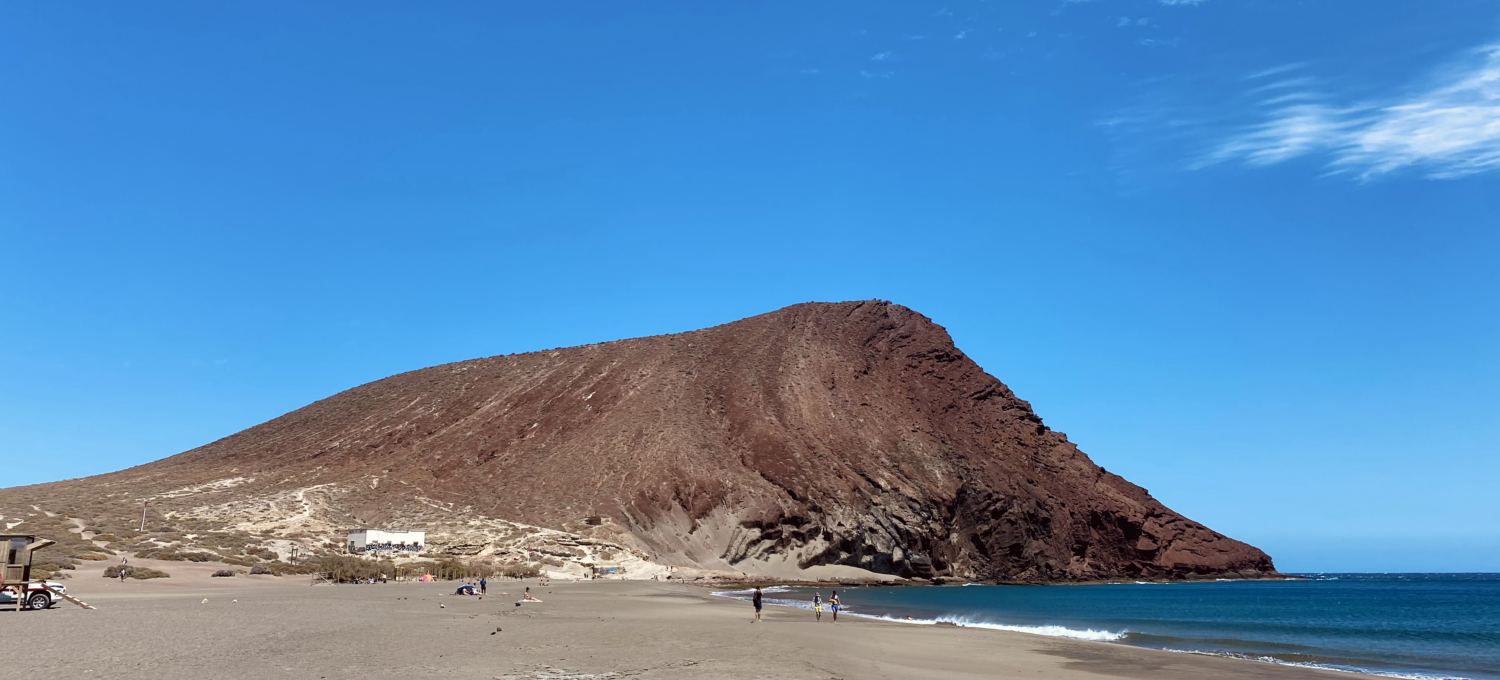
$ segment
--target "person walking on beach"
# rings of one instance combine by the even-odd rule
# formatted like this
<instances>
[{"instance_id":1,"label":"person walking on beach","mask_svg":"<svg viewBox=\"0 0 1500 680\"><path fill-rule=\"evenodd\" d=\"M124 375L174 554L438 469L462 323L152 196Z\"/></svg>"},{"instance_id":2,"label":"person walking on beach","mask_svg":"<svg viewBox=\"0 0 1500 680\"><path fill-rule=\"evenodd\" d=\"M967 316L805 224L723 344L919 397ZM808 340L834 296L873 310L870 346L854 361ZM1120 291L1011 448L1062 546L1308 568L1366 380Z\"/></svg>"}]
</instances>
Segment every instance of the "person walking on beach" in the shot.
<instances>
[{"instance_id":1,"label":"person walking on beach","mask_svg":"<svg viewBox=\"0 0 1500 680\"><path fill-rule=\"evenodd\" d=\"M757 622L761 620L762 602L762 591L758 585L754 590L752 597L752 602L754 607L755 613L752 623Z\"/></svg>"},{"instance_id":2,"label":"person walking on beach","mask_svg":"<svg viewBox=\"0 0 1500 680\"><path fill-rule=\"evenodd\" d=\"M820 621L823 608L820 592L816 592L812 601L813 609L815 613L815 620Z\"/></svg>"},{"instance_id":3,"label":"person walking on beach","mask_svg":"<svg viewBox=\"0 0 1500 680\"><path fill-rule=\"evenodd\" d=\"M831 593L829 600L829 602L832 614L833 622L837 623L837 618L840 607L840 601L836 590Z\"/></svg>"},{"instance_id":4,"label":"person walking on beach","mask_svg":"<svg viewBox=\"0 0 1500 680\"><path fill-rule=\"evenodd\" d=\"M481 596L487 593L487 578L482 577L479 583L479 588Z\"/></svg>"}]
</instances>

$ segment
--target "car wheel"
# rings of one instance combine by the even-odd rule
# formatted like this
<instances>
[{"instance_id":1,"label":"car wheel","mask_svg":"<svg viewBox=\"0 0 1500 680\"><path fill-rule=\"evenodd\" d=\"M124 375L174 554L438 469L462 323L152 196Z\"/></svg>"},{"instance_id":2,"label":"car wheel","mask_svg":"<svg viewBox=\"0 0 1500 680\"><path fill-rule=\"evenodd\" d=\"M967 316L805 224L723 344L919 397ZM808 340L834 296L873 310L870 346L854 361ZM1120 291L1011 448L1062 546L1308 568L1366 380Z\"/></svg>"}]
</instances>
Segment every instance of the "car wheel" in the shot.
<instances>
[{"instance_id":1,"label":"car wheel","mask_svg":"<svg viewBox=\"0 0 1500 680\"><path fill-rule=\"evenodd\" d=\"M27 606L33 610L41 610L49 608L51 604L51 599L46 593L36 593L27 598Z\"/></svg>"}]
</instances>

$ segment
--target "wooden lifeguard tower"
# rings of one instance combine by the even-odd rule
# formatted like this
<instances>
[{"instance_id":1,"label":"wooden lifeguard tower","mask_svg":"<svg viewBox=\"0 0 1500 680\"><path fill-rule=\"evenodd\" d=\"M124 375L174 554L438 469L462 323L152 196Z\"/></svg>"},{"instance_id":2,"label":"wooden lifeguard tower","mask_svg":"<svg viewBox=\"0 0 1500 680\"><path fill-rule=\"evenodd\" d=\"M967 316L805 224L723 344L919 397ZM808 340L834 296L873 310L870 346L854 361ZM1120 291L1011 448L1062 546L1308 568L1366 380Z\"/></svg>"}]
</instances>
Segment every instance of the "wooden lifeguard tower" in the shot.
<instances>
[{"instance_id":1,"label":"wooden lifeguard tower","mask_svg":"<svg viewBox=\"0 0 1500 680\"><path fill-rule=\"evenodd\" d=\"M53 545L56 541L40 539L33 535L16 535L0 534L0 558L4 559L0 566L0 588L13 589L15 596L15 607L18 612L25 606L29 606L33 585L38 584L47 591L47 598L55 597L67 600L88 609L95 608L70 596L47 588L45 581L31 579L32 562L35 551Z\"/></svg>"}]
</instances>

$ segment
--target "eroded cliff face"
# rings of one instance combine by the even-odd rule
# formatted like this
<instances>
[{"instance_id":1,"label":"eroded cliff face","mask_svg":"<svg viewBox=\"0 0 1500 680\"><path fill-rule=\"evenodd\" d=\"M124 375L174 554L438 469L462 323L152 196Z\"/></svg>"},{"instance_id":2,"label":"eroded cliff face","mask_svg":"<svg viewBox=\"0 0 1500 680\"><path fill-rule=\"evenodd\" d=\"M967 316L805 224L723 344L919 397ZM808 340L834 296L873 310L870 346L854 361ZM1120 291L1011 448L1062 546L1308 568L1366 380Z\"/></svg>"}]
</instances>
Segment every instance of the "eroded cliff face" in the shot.
<instances>
[{"instance_id":1,"label":"eroded cliff face","mask_svg":"<svg viewBox=\"0 0 1500 680\"><path fill-rule=\"evenodd\" d=\"M844 565L900 576L1035 581L1136 577L1257 576L1275 573L1269 556L1174 513L1142 489L1098 467L1062 434L1048 429L1028 405L958 350L944 329L912 310L886 302L808 303L700 331L461 362L414 371L360 386L198 449L141 467L70 483L172 489L226 479L242 480L223 493L245 497L317 487L341 489L328 502L354 522L397 522L440 510L450 519L498 519L545 527L577 527L584 516L605 516L621 540L661 563L752 571L767 564Z\"/></svg>"}]
</instances>

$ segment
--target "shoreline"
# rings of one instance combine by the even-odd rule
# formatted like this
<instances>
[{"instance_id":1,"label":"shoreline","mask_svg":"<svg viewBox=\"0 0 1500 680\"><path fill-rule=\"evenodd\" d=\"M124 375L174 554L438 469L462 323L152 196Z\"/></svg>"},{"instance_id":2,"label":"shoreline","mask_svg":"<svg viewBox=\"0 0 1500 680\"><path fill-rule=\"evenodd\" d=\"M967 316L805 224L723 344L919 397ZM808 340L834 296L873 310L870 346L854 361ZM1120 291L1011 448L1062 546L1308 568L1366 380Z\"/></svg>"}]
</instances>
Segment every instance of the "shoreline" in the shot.
<instances>
[{"instance_id":1,"label":"shoreline","mask_svg":"<svg viewBox=\"0 0 1500 680\"><path fill-rule=\"evenodd\" d=\"M845 609L840 612L845 617L903 625L962 628L1027 635L1064 640L1082 641L1123 646L1128 648L1229 659L1286 667L1337 672L1358 677L1394 678L1428 680L1468 680L1463 678L1437 675L1379 671L1372 669L1308 662L1288 661L1268 656L1259 656L1220 650L1197 650L1143 645L1126 642L1129 631L1118 633L1106 630L1076 629L1058 625L1031 625L961 622L945 619L903 619L885 615L868 614ZM765 606L802 611L812 611L810 606L790 603L785 599L765 598ZM714 596L748 604L748 590L712 592ZM766 593L773 594L780 591L763 589ZM1102 586L1121 582L1102 582Z\"/></svg>"},{"instance_id":2,"label":"shoreline","mask_svg":"<svg viewBox=\"0 0 1500 680\"><path fill-rule=\"evenodd\" d=\"M1279 573L1271 576L1224 578L1219 577L1187 579L1112 579L1069 581L972 581L948 577L937 579L902 579L882 580L851 578L819 579L786 579L749 575L742 578L720 578L702 577L693 580L677 579L672 582L711 587L742 585L747 588L760 587L905 587L1000 586L1015 587L1087 586L1102 585L1155 584L1202 584L1232 582L1269 582L1310 580L1305 575Z\"/></svg>"},{"instance_id":3,"label":"shoreline","mask_svg":"<svg viewBox=\"0 0 1500 680\"><path fill-rule=\"evenodd\" d=\"M762 623L750 623L750 606L698 585L645 581L557 582L543 589L536 580L493 582L485 598L451 595L458 582L315 586L295 577L215 578L183 571L169 579L121 583L94 575L67 580L70 592L100 608L89 612L67 604L46 612L1 612L8 638L29 652L14 662L19 677L48 678L338 678L405 678L440 674L450 678L522 680L645 678L927 678L951 680L1020 676L1072 680L1101 680L1105 678L1285 680L1379 677L1089 641L960 626L924 625L862 617L820 622L794 608L767 607ZM519 606L514 603L526 586L544 602Z\"/></svg>"}]
</instances>

